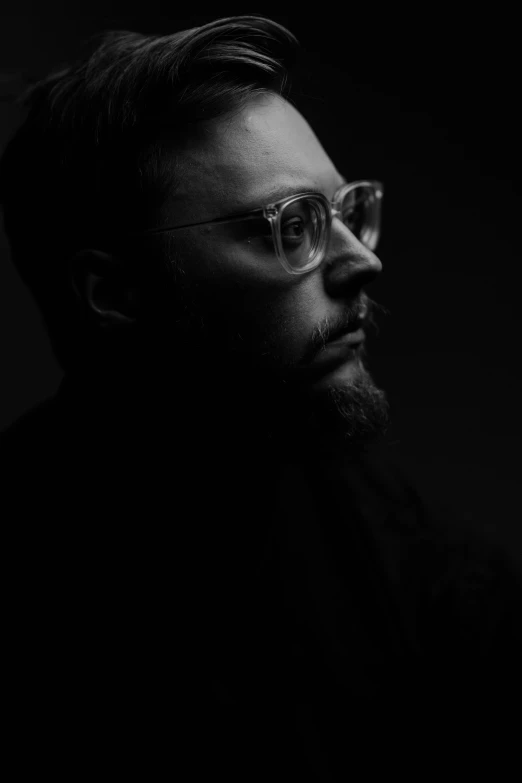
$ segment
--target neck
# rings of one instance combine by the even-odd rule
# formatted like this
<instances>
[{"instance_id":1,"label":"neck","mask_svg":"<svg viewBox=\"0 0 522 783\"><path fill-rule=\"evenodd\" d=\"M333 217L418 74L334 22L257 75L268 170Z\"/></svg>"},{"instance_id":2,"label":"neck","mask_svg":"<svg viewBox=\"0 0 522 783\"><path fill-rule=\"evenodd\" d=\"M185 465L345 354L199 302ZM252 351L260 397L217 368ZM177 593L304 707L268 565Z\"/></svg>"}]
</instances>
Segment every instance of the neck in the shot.
<instances>
[{"instance_id":1,"label":"neck","mask_svg":"<svg viewBox=\"0 0 522 783\"><path fill-rule=\"evenodd\" d=\"M349 444L343 434L342 425L316 417L307 399L281 381L252 379L247 375L207 367L203 371L185 372L179 379L160 370L141 366L139 371L134 368L100 369L96 372L84 370L66 376L63 389L66 397L82 407L91 426L108 427L122 435L124 441L129 438L181 440L189 446L196 442L214 443L217 449L235 447L273 454L285 459L302 458L307 454L359 453L367 444Z\"/></svg>"}]
</instances>

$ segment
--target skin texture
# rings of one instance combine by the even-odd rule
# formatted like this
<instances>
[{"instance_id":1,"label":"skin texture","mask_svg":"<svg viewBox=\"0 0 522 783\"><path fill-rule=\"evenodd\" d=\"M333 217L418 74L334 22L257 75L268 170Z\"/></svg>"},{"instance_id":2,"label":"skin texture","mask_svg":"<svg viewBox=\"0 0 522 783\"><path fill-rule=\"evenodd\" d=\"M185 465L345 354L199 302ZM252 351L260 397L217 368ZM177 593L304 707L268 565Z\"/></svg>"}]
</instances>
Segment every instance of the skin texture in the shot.
<instances>
[{"instance_id":1,"label":"skin texture","mask_svg":"<svg viewBox=\"0 0 522 783\"><path fill-rule=\"evenodd\" d=\"M364 346L348 358L333 352L331 361L312 377L309 365L329 330L370 304L363 287L376 278L382 267L377 256L360 243L340 221L334 218L328 251L320 267L304 275L290 275L284 270L271 248L245 224L199 225L159 235L161 250L177 268L177 292L167 299L168 323L161 331L172 337L172 349L187 368L188 385L215 380L223 388L248 381L250 391L263 379L275 380L278 394L288 395L294 408L297 400L319 400L319 408L330 409L350 426L354 437L359 429L362 436L383 426L386 406L384 393L377 389L363 363ZM222 118L200 124L190 141L170 158L174 187L158 216L157 227L200 222L241 213L304 190L318 190L331 199L344 180L306 121L292 105L274 94L255 95L244 107ZM90 307L104 323L132 321L133 311L122 307L122 302L138 302L140 297L125 280L127 291L111 295L102 279L87 275L82 284Z\"/></svg>"},{"instance_id":2,"label":"skin texture","mask_svg":"<svg viewBox=\"0 0 522 783\"><path fill-rule=\"evenodd\" d=\"M251 241L236 241L234 226L199 226L177 232L176 239L183 258L187 281L228 289L232 285L241 291L241 316L236 323L244 337L263 345L285 366L298 364L308 353L314 329L327 318L336 321L345 317L347 308L360 294L363 285L371 281L382 269L377 256L360 244L340 222L335 220L328 254L320 268L302 276L291 276L281 266L276 257ZM183 182L165 209L167 222L181 225L241 212L302 191L318 189L331 199L344 180L326 153L308 124L292 105L275 96L260 96L232 117L209 123L199 144L183 152Z\"/></svg>"}]
</instances>

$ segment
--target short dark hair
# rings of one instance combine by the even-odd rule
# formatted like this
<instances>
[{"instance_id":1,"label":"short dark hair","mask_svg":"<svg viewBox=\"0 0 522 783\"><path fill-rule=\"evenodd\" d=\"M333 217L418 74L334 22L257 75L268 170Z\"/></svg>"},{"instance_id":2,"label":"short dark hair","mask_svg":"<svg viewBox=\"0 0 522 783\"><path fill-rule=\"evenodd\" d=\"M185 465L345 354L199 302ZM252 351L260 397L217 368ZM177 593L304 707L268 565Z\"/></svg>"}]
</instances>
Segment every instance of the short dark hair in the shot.
<instances>
[{"instance_id":1,"label":"short dark hair","mask_svg":"<svg viewBox=\"0 0 522 783\"><path fill-rule=\"evenodd\" d=\"M168 35L144 35L127 31L110 31L90 39L90 53L72 66L52 74L32 87L22 98L27 117L7 146L0 163L0 199L13 262L42 313L54 352L63 369L67 369L78 352L78 333L86 328L66 280L65 265L72 252L95 242L100 247L113 234L147 224L174 185L171 170L165 166L165 153L188 137L197 122L222 116L257 93L274 92L287 98L290 87L289 73L296 51L296 38L280 24L257 15L229 17Z\"/></svg>"}]
</instances>

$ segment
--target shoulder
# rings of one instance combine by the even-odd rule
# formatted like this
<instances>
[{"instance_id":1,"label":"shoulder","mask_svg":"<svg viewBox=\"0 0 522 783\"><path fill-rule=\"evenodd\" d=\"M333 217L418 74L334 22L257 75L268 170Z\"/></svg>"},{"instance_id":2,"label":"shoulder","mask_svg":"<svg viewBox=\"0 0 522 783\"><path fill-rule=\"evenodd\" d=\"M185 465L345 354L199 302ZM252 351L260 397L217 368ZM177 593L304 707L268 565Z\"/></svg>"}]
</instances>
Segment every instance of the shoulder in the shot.
<instances>
[{"instance_id":1,"label":"shoulder","mask_svg":"<svg viewBox=\"0 0 522 783\"><path fill-rule=\"evenodd\" d=\"M431 586L429 612L433 638L441 626L448 629L448 637L454 643L457 639L463 656L472 655L476 662L496 659L515 664L515 654L519 661L522 655L522 577L516 565L497 541L483 541L470 534L451 540L446 553L439 554L440 569Z\"/></svg>"},{"instance_id":2,"label":"shoulder","mask_svg":"<svg viewBox=\"0 0 522 783\"><path fill-rule=\"evenodd\" d=\"M43 476L50 468L54 457L59 453L58 447L63 434L60 418L60 408L55 397L50 397L27 411L0 433L0 457L4 486L10 482L16 482L24 477L36 480L38 476Z\"/></svg>"},{"instance_id":3,"label":"shoulder","mask_svg":"<svg viewBox=\"0 0 522 783\"><path fill-rule=\"evenodd\" d=\"M419 623L431 649L445 650L451 655L457 644L466 656L470 651L474 657L508 653L510 644L522 656L522 559L513 555L499 537L483 535L468 520L463 521L449 503L434 504L428 501L413 479L406 463L389 448L382 448L367 458L366 468L385 500L386 513L382 514L381 533L397 543L395 547L401 558L401 577L407 590L415 591Z\"/></svg>"},{"instance_id":4,"label":"shoulder","mask_svg":"<svg viewBox=\"0 0 522 783\"><path fill-rule=\"evenodd\" d=\"M57 394L45 399L27 410L8 426L0 432L0 443L3 453L21 448L31 443L37 445L45 435L55 429L60 409Z\"/></svg>"}]
</instances>

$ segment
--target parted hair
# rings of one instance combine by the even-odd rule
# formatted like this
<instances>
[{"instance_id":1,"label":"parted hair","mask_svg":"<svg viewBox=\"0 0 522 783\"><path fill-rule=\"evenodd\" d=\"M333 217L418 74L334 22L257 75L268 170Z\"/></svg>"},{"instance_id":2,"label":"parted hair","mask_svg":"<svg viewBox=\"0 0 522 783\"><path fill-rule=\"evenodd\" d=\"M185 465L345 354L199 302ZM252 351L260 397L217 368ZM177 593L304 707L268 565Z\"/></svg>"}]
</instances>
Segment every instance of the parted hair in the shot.
<instances>
[{"instance_id":1,"label":"parted hair","mask_svg":"<svg viewBox=\"0 0 522 783\"><path fill-rule=\"evenodd\" d=\"M77 335L87 327L72 296L66 272L67 260L73 252L87 246L110 244L112 237L149 226L168 192L176 187L176 175L166 156L189 138L199 122L226 115L257 93L274 92L287 98L290 87L290 73L297 49L297 39L280 24L255 14L225 18L167 35L147 35L126 31L109 31L96 36L87 43L88 53L80 60L32 85L19 100L26 117L6 148L0 161L0 200L13 263L41 311L55 355L65 370L75 356Z\"/></svg>"}]
</instances>

